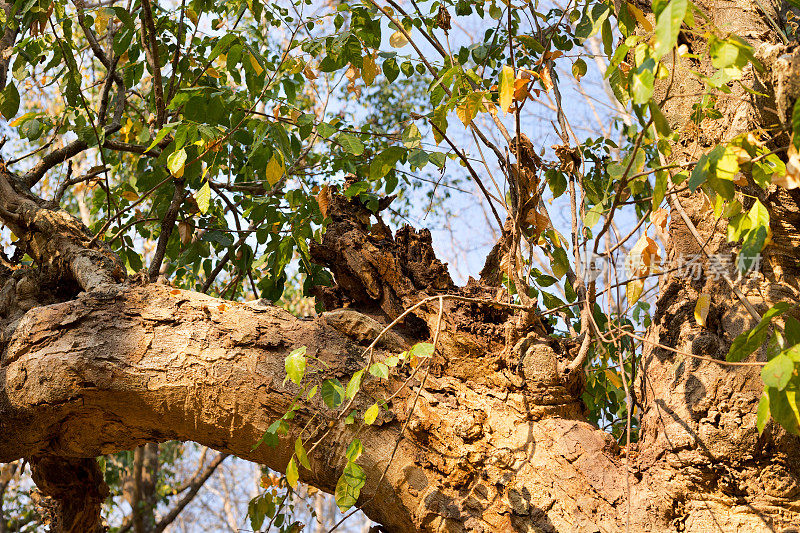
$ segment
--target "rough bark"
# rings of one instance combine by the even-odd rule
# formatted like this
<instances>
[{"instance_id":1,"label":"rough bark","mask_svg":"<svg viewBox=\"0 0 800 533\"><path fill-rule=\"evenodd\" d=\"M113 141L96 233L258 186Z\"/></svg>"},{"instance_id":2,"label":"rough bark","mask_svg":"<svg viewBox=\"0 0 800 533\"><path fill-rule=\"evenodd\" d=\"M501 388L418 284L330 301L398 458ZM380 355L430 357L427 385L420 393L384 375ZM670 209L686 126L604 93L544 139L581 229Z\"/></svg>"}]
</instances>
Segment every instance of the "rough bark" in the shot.
<instances>
[{"instance_id":1,"label":"rough bark","mask_svg":"<svg viewBox=\"0 0 800 533\"><path fill-rule=\"evenodd\" d=\"M800 441L771 422L762 436L755 428L756 408L763 389L759 367L726 367L696 359L648 344L645 348L637 392L643 408L637 469L645 482L663 487L667 496L653 507L671 519L674 528L687 531L775 531L800 521ZM765 18L782 21L788 4L775 3L703 1L697 4L717 26L749 40L766 72L746 71L743 84L768 94L762 100L733 83L731 95L720 94L716 107L724 118L715 121L706 119L698 126L689 120L689 112L704 90L689 69L709 75L714 72L702 36L681 35L691 52L704 59L675 58L674 76L661 85L662 109L681 138L672 145L671 162L693 161L713 147L744 133L777 124L786 128L792 103L800 94L797 78L800 53L795 44L783 46ZM686 193L670 198L671 214L667 250L670 261L695 254L701 257L704 271L697 280L671 272L661 278L658 304L648 338L654 342L697 355L724 360L734 338L757 322L725 278L712 275L706 254L734 258L737 248L726 241L726 220L717 223L700 196ZM800 194L773 186L767 193L754 185L742 189L743 194L759 197L769 210L774 241L764 251L760 274L739 284L734 265L727 275L759 314L779 301L798 302L798 237L800 233ZM694 321L694 307L701 292L711 295L711 303L705 329ZM768 148L775 149L788 144L788 135L778 135ZM682 209L700 235L699 242L681 212ZM766 361L764 350L754 356L755 360ZM746 209L754 202L741 195Z\"/></svg>"}]
</instances>

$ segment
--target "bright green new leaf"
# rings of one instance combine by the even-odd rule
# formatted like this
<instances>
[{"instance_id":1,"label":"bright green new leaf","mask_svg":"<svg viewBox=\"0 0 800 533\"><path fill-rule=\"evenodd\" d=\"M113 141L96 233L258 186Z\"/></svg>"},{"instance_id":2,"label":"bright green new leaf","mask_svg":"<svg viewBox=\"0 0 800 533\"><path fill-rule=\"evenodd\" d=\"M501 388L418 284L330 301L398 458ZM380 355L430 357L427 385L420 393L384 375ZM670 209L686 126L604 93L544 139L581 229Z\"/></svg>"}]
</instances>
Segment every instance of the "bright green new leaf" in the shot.
<instances>
[{"instance_id":1,"label":"bright green new leaf","mask_svg":"<svg viewBox=\"0 0 800 533\"><path fill-rule=\"evenodd\" d=\"M409 355L421 358L427 358L432 357L434 351L434 347L432 343L423 342L414 344L409 351Z\"/></svg>"},{"instance_id":2,"label":"bright green new leaf","mask_svg":"<svg viewBox=\"0 0 800 533\"><path fill-rule=\"evenodd\" d=\"M785 355L781 354L768 362L762 369L761 376L765 386L776 388L782 391L786 386L791 378L794 370L794 364L792 360Z\"/></svg>"},{"instance_id":3,"label":"bright green new leaf","mask_svg":"<svg viewBox=\"0 0 800 533\"><path fill-rule=\"evenodd\" d=\"M288 378L292 380L295 384L299 386L303 378L306 367L306 347L303 346L292 351L285 359L285 369Z\"/></svg>"},{"instance_id":4,"label":"bright green new leaf","mask_svg":"<svg viewBox=\"0 0 800 533\"><path fill-rule=\"evenodd\" d=\"M360 388L364 370L362 369L354 373L349 382L346 388L346 398L351 399L356 395Z\"/></svg>"},{"instance_id":5,"label":"bright green new leaf","mask_svg":"<svg viewBox=\"0 0 800 533\"><path fill-rule=\"evenodd\" d=\"M382 362L378 362L371 365L369 369L370 374L376 377L384 379L388 377L389 373L388 366Z\"/></svg>"},{"instance_id":6,"label":"bright green new leaf","mask_svg":"<svg viewBox=\"0 0 800 533\"><path fill-rule=\"evenodd\" d=\"M655 31L655 38L654 55L656 59L660 59L675 46L680 29L687 12L688 0L671 0L659 15L657 19Z\"/></svg>"}]
</instances>

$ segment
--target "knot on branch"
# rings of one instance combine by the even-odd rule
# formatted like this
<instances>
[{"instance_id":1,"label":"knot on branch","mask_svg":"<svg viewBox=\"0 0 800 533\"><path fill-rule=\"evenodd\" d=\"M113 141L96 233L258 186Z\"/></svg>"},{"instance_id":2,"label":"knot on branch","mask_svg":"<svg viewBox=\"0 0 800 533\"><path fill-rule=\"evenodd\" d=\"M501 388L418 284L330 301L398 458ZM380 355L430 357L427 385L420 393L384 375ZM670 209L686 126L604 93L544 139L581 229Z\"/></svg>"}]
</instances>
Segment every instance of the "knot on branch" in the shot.
<instances>
[{"instance_id":1,"label":"knot on branch","mask_svg":"<svg viewBox=\"0 0 800 533\"><path fill-rule=\"evenodd\" d=\"M311 256L314 261L327 267L332 271L337 285L334 289L318 287L316 292L326 309L334 309L349 301L364 306L378 305L389 317L396 318L407 307L425 296L455 289L446 265L437 259L433 250L430 232L424 229L417 231L407 226L399 230L395 236L377 213L387 208L394 196L378 201L374 213L357 199L348 199L337 193L331 197L328 212L332 220L328 226L321 243L311 243Z\"/></svg>"},{"instance_id":2,"label":"knot on branch","mask_svg":"<svg viewBox=\"0 0 800 533\"><path fill-rule=\"evenodd\" d=\"M85 226L78 220L64 211L45 207L41 201L36 201L13 174L0 171L0 218L20 239L26 251L47 274L54 279L72 279L85 290L103 289L124 279L126 272L119 258L104 244L97 241Z\"/></svg>"}]
</instances>

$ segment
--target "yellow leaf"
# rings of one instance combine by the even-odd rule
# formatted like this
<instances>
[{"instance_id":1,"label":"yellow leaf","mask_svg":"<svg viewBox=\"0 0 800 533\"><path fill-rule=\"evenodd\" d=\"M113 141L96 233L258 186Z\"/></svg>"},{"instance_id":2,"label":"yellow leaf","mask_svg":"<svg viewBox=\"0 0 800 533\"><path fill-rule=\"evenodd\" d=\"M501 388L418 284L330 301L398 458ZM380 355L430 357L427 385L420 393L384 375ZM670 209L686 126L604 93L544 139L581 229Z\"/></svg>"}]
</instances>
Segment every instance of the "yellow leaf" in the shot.
<instances>
[{"instance_id":1,"label":"yellow leaf","mask_svg":"<svg viewBox=\"0 0 800 533\"><path fill-rule=\"evenodd\" d=\"M660 252L657 243L645 233L638 240L629 253L627 261L628 273L633 277L647 276L660 259Z\"/></svg>"},{"instance_id":2,"label":"yellow leaf","mask_svg":"<svg viewBox=\"0 0 800 533\"><path fill-rule=\"evenodd\" d=\"M702 293L698 298L695 308L694 312L694 316L697 323L699 325L702 327L706 327L706 319L708 314L710 303L710 295L707 293Z\"/></svg>"},{"instance_id":3,"label":"yellow leaf","mask_svg":"<svg viewBox=\"0 0 800 533\"><path fill-rule=\"evenodd\" d=\"M643 289L644 284L644 280L634 280L627 283L626 288L626 296L628 301L628 305L631 306L635 304L641 296Z\"/></svg>"},{"instance_id":4,"label":"yellow leaf","mask_svg":"<svg viewBox=\"0 0 800 533\"><path fill-rule=\"evenodd\" d=\"M390 45L395 48L401 48L408 44L408 40L402 32L398 30L391 35L389 41Z\"/></svg>"},{"instance_id":5,"label":"yellow leaf","mask_svg":"<svg viewBox=\"0 0 800 533\"><path fill-rule=\"evenodd\" d=\"M9 126L14 127L16 127L28 119L35 116L37 114L32 112L31 112L23 114L19 117L18 117L9 123Z\"/></svg>"},{"instance_id":6,"label":"yellow leaf","mask_svg":"<svg viewBox=\"0 0 800 533\"><path fill-rule=\"evenodd\" d=\"M375 78L379 71L378 67L376 63L375 58L372 54L368 54L363 57L362 72L362 77L366 85L369 86L372 84Z\"/></svg>"},{"instance_id":7,"label":"yellow leaf","mask_svg":"<svg viewBox=\"0 0 800 533\"><path fill-rule=\"evenodd\" d=\"M211 77L212 77L216 79L222 78L219 72L213 67L208 67L206 70L206 74Z\"/></svg>"},{"instance_id":8,"label":"yellow leaf","mask_svg":"<svg viewBox=\"0 0 800 533\"><path fill-rule=\"evenodd\" d=\"M106 10L104 8L99 10L95 15L95 30L99 35L104 33L107 27L110 18Z\"/></svg>"},{"instance_id":9,"label":"yellow leaf","mask_svg":"<svg viewBox=\"0 0 800 533\"><path fill-rule=\"evenodd\" d=\"M610 369L605 369L605 373L607 380L613 384L613 385L619 389L623 389L623 384L618 374Z\"/></svg>"},{"instance_id":10,"label":"yellow leaf","mask_svg":"<svg viewBox=\"0 0 800 533\"><path fill-rule=\"evenodd\" d=\"M740 165L749 162L751 158L750 154L743 147L730 145L727 149L737 157L737 161Z\"/></svg>"},{"instance_id":11,"label":"yellow leaf","mask_svg":"<svg viewBox=\"0 0 800 533\"><path fill-rule=\"evenodd\" d=\"M514 69L508 65L503 65L500 75L499 84L499 102L500 108L507 113L514 97L515 79Z\"/></svg>"},{"instance_id":12,"label":"yellow leaf","mask_svg":"<svg viewBox=\"0 0 800 533\"><path fill-rule=\"evenodd\" d=\"M274 152L266 167L265 176L269 184L273 187L283 176L285 170L283 160L279 152Z\"/></svg>"},{"instance_id":13,"label":"yellow leaf","mask_svg":"<svg viewBox=\"0 0 800 533\"><path fill-rule=\"evenodd\" d=\"M139 199L139 196L133 191L125 191L122 193L122 197L127 200L131 202L134 202Z\"/></svg>"},{"instance_id":14,"label":"yellow leaf","mask_svg":"<svg viewBox=\"0 0 800 533\"><path fill-rule=\"evenodd\" d=\"M457 106L456 113L458 117L466 127L470 124L477 114L483 101L483 93L479 92L467 94L462 103Z\"/></svg>"},{"instance_id":15,"label":"yellow leaf","mask_svg":"<svg viewBox=\"0 0 800 533\"><path fill-rule=\"evenodd\" d=\"M631 12L644 31L649 33L653 31L653 27L651 23L647 19L642 11L635 6L629 2L626 2L629 12Z\"/></svg>"},{"instance_id":16,"label":"yellow leaf","mask_svg":"<svg viewBox=\"0 0 800 533\"><path fill-rule=\"evenodd\" d=\"M256 75L260 75L263 71L263 69L259 63L254 55L250 54L249 54L251 65L255 71Z\"/></svg>"}]
</instances>

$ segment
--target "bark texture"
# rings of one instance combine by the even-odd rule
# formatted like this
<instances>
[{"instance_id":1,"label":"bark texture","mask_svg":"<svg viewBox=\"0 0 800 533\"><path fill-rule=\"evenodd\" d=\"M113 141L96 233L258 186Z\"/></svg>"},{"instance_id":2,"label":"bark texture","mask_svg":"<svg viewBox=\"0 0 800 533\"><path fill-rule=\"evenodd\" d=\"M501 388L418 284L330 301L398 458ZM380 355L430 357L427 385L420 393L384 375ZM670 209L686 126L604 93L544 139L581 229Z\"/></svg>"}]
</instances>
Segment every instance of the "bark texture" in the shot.
<instances>
[{"instance_id":1,"label":"bark texture","mask_svg":"<svg viewBox=\"0 0 800 533\"><path fill-rule=\"evenodd\" d=\"M649 345L645 349L637 391L643 410L637 469L647 483L661 485L669 497L654 505L654 510L671 519L672 528L688 531L779 531L800 521L800 441L771 422L761 436L755 426L756 408L763 389L759 367L724 367ZM726 276L713 275L710 256L734 259L737 249L726 241L726 220L717 221L700 195L682 194L668 198L671 205L668 256L673 262L694 255L700 256L704 271L696 280L671 272L660 279L660 295L648 339L696 355L724 360L734 338L758 322L747 308L748 303L760 314L779 301L798 302L798 238L800 234L800 194L773 186L767 193L752 183L740 189L739 197L747 209L754 203L746 198L756 196L769 208L773 242L764 251L760 274L739 282L734 261ZM766 69L762 72L747 70L742 83L768 95L761 99L732 82L730 95L720 94L716 106L723 118L695 124L688 117L703 89L690 69L710 76L714 72L703 37L686 32L679 37L699 59L666 58L667 65L675 60L673 76L661 85L662 109L680 138L672 147L671 162L693 161L716 145L748 132L787 131L793 103L800 93L797 78L800 56L797 44L783 45L767 19L783 24L789 4L777 2L725 2L705 1L696 3L717 26L749 40ZM694 306L701 293L709 294L712 300L705 329L694 321ZM788 145L788 134L777 135L768 148L775 149ZM755 360L767 360L763 349L754 356Z\"/></svg>"}]
</instances>

